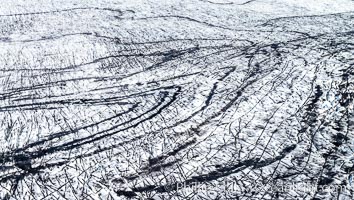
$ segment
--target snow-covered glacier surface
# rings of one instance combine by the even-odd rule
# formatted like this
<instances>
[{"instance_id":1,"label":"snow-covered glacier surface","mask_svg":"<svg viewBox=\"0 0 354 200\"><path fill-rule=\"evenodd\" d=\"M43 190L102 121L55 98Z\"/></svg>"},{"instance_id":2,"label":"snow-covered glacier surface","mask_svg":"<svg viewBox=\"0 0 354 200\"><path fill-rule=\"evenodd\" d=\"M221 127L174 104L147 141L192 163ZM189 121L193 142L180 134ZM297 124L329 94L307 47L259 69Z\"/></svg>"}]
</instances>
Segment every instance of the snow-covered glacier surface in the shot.
<instances>
[{"instance_id":1,"label":"snow-covered glacier surface","mask_svg":"<svg viewBox=\"0 0 354 200\"><path fill-rule=\"evenodd\" d=\"M354 81L354 0L149 0L17 0L1 0L0 8L0 198L5 199L349 199L354 198L354 115L353 111Z\"/></svg>"}]
</instances>

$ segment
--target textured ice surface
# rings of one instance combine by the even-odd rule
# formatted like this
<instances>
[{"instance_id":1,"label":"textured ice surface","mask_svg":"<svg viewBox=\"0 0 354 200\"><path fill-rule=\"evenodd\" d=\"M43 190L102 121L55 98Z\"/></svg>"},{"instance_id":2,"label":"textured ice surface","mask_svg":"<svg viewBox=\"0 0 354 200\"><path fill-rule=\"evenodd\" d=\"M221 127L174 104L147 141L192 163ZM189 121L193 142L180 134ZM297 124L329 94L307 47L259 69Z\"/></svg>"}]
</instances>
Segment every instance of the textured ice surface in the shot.
<instances>
[{"instance_id":1,"label":"textured ice surface","mask_svg":"<svg viewBox=\"0 0 354 200\"><path fill-rule=\"evenodd\" d=\"M325 1L321 0L138 0L124 1L104 0L44 0L24 1L2 0L0 4L0 161L0 197L6 199L296 199L353 199L354 186L349 182L353 168L354 132L353 96L354 88L354 1L346 0ZM283 187L302 184L309 186L287 189Z\"/></svg>"}]
</instances>

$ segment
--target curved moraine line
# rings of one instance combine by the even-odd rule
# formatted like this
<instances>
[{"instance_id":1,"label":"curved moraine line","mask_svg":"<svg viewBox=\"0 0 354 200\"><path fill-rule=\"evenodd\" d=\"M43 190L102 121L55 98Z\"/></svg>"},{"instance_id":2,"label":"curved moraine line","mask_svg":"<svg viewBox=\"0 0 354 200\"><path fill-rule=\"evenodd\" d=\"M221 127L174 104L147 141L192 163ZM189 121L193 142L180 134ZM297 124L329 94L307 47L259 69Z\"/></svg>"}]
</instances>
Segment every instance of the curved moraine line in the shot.
<instances>
[{"instance_id":1,"label":"curved moraine line","mask_svg":"<svg viewBox=\"0 0 354 200\"><path fill-rule=\"evenodd\" d=\"M291 1L212 1L190 0L182 2L150 0L141 3L108 1L103 4L93 1L72 3L68 1L45 3L36 0L23 12L25 3L4 2L2 6L14 8L10 14L0 8L0 147L0 197L4 199L182 199L352 199L351 188L347 178L353 168L353 115L354 69L353 60L354 42L352 1L342 0L347 6L331 3L331 11L322 3L309 1L307 10ZM311 191L276 191L265 188L269 186L307 183L313 186ZM346 187L345 191L335 193L320 189L331 186ZM254 191L261 184L263 188Z\"/></svg>"}]
</instances>

